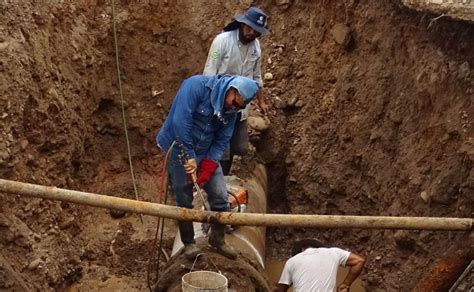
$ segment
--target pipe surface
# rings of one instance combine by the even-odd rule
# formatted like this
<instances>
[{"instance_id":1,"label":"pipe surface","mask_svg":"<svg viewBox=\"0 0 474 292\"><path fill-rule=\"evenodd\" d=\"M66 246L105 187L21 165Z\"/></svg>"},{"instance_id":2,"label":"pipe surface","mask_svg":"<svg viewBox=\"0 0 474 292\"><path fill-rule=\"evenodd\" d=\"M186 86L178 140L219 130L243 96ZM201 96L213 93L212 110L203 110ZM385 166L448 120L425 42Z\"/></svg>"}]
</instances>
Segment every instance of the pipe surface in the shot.
<instances>
[{"instance_id":1,"label":"pipe surface","mask_svg":"<svg viewBox=\"0 0 474 292\"><path fill-rule=\"evenodd\" d=\"M259 263L263 269L265 265L265 250L266 230L265 226L240 226L234 229L230 232L226 232L225 239L227 243L249 259ZM234 191L241 189L248 191L248 201L246 205L245 213L265 213L267 209L266 191L267 189L267 179L266 170L263 165L258 164L253 171L249 179L242 180L234 176L226 176L226 182L227 188ZM204 246L206 234L203 234L202 223L194 222L195 239L198 246ZM174 242L171 256L178 254L183 246L178 229ZM199 208L199 200L194 206Z\"/></svg>"},{"instance_id":2,"label":"pipe surface","mask_svg":"<svg viewBox=\"0 0 474 292\"><path fill-rule=\"evenodd\" d=\"M474 22L474 3L470 0L462 1L464 0L402 0L402 3L406 6L413 9L424 12L428 12L434 14L440 14L443 16L450 16L450 17L467 21Z\"/></svg>"},{"instance_id":3,"label":"pipe surface","mask_svg":"<svg viewBox=\"0 0 474 292\"><path fill-rule=\"evenodd\" d=\"M315 215L285 214L259 214L203 211L176 207L153 203L83 192L0 179L0 192L68 202L92 206L162 217L179 220L227 224L232 225L290 227L335 228L386 229L429 230L471 230L473 218L451 218L368 216Z\"/></svg>"},{"instance_id":4,"label":"pipe surface","mask_svg":"<svg viewBox=\"0 0 474 292\"><path fill-rule=\"evenodd\" d=\"M464 238L460 240L446 251L433 265L426 275L417 285L413 290L413 292L422 292L426 291L435 292L439 292L448 291L468 266L474 257L474 235L469 238Z\"/></svg>"}]
</instances>

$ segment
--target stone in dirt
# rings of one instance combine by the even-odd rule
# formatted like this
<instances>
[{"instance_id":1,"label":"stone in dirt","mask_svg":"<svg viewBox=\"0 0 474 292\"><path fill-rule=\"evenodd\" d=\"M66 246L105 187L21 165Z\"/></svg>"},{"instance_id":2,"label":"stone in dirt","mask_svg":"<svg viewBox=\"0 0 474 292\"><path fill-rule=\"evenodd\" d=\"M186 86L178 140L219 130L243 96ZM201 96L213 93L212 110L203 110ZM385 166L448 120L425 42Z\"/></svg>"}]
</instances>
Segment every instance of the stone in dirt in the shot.
<instances>
[{"instance_id":1,"label":"stone in dirt","mask_svg":"<svg viewBox=\"0 0 474 292\"><path fill-rule=\"evenodd\" d=\"M260 132L265 131L268 129L270 125L270 120L269 122L268 118L262 117L255 117L253 116L248 118L248 122L249 126L255 130Z\"/></svg>"}]
</instances>

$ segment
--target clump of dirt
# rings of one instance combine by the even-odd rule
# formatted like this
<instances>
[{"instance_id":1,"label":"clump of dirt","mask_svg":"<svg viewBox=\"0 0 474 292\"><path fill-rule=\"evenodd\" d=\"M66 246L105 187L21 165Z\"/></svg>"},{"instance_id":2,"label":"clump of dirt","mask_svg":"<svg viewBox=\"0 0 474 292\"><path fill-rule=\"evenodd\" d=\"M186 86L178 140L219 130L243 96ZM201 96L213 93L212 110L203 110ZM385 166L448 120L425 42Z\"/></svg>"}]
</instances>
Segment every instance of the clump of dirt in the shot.
<instances>
[{"instance_id":1,"label":"clump of dirt","mask_svg":"<svg viewBox=\"0 0 474 292\"><path fill-rule=\"evenodd\" d=\"M203 253L201 256L197 257L195 261L191 262L180 255L173 257L162 272L162 276L154 288L154 291L182 291L182 277L188 273L198 271L210 271L218 273L227 278L228 282L228 288L237 291L269 291L270 289L262 267L257 263L249 261L246 257L240 256L235 260L230 260L214 252L208 247L201 246Z\"/></svg>"},{"instance_id":2,"label":"clump of dirt","mask_svg":"<svg viewBox=\"0 0 474 292\"><path fill-rule=\"evenodd\" d=\"M262 39L266 94L273 106L269 130L252 136L255 149L236 164L235 170L244 169L256 161L264 162L269 170L269 213L471 217L474 186L473 93L474 34L472 25L409 10L397 1L243 1L233 2L160 0L151 2L117 1L117 28L129 142L139 199L160 201L160 175L162 155L155 145L154 137L165 117L177 89L184 78L201 72L211 40L234 15L251 5L258 5L268 12L271 35ZM131 178L122 118L122 103L118 91L110 2L89 1L87 5L79 3L0 3L0 71L4 79L0 86L0 174L2 178L131 198L136 196ZM111 218L109 211L0 193L0 289L39 290L110 288L129 290L146 290L147 261L157 219L127 214L119 220ZM284 260L288 257L292 239L301 236L317 236L331 244L354 250L367 258L367 268L361 277L369 290L408 290L416 285L428 267L447 247L462 237L461 232L281 229L271 228L267 240L268 259ZM167 252L171 249L175 225L167 222L163 247Z\"/></svg>"}]
</instances>

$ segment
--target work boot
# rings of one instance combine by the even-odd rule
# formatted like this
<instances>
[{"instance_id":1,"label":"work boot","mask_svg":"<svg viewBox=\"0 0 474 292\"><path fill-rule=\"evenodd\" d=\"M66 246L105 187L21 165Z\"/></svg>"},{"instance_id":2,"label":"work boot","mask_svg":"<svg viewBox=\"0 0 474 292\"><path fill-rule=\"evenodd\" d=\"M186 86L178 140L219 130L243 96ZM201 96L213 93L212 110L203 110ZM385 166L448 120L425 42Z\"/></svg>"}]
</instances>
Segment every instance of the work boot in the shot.
<instances>
[{"instance_id":1,"label":"work boot","mask_svg":"<svg viewBox=\"0 0 474 292\"><path fill-rule=\"evenodd\" d=\"M184 244L184 256L189 260L194 260L197 255L201 253L201 249L194 243Z\"/></svg>"},{"instance_id":2,"label":"work boot","mask_svg":"<svg viewBox=\"0 0 474 292\"><path fill-rule=\"evenodd\" d=\"M191 221L178 221L179 233L180 233L181 241L185 244L191 243L195 243L194 236L195 235L194 230L193 222Z\"/></svg>"},{"instance_id":3,"label":"work boot","mask_svg":"<svg viewBox=\"0 0 474 292\"><path fill-rule=\"evenodd\" d=\"M223 173L224 176L228 176L229 175L232 164L232 159L228 159L230 160L220 160L220 163Z\"/></svg>"},{"instance_id":4,"label":"work boot","mask_svg":"<svg viewBox=\"0 0 474 292\"><path fill-rule=\"evenodd\" d=\"M226 257L230 259L235 260L236 259L238 254L236 250L230 246L225 243L224 239L225 229L225 225L219 224L212 224L211 230L208 241L209 245L214 248L217 252Z\"/></svg>"},{"instance_id":5,"label":"work boot","mask_svg":"<svg viewBox=\"0 0 474 292\"><path fill-rule=\"evenodd\" d=\"M194 231L193 222L189 221L178 221L179 233L180 233L181 241L183 242L184 246L184 254L186 258L190 260L194 260L194 259L201 251L197 246L195 243L194 236Z\"/></svg>"}]
</instances>

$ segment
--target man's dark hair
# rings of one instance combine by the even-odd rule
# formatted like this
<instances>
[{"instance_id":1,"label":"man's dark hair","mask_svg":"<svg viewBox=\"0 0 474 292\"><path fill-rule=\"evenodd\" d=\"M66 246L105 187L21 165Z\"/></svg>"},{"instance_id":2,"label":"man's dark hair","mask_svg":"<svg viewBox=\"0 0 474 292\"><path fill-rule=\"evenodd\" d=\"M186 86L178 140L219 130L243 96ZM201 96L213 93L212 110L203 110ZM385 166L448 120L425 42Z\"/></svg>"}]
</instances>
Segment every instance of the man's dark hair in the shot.
<instances>
[{"instance_id":1,"label":"man's dark hair","mask_svg":"<svg viewBox=\"0 0 474 292\"><path fill-rule=\"evenodd\" d=\"M318 240L309 238L307 238L295 242L293 245L292 250L292 256L294 256L301 252L302 252L303 249L314 247L313 248L327 247L325 244Z\"/></svg>"}]
</instances>

